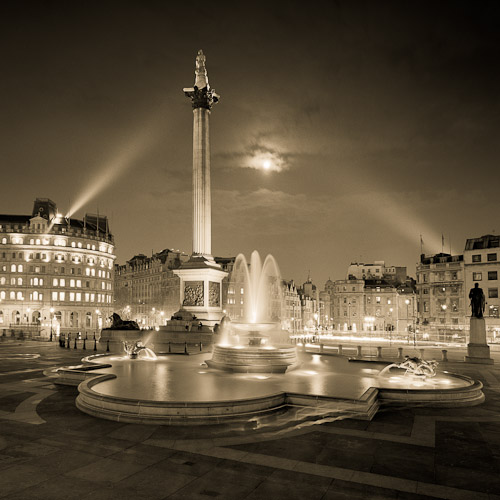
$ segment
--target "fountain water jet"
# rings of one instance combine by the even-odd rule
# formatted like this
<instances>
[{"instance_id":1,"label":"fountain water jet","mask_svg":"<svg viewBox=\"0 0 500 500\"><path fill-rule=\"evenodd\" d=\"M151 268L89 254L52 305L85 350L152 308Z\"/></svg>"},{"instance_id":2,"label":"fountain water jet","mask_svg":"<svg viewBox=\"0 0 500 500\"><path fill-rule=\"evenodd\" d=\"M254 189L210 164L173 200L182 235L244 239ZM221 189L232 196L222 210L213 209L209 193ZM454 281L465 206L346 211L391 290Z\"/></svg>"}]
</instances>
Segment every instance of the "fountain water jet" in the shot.
<instances>
[{"instance_id":1,"label":"fountain water jet","mask_svg":"<svg viewBox=\"0 0 500 500\"><path fill-rule=\"evenodd\" d=\"M232 322L225 325L223 337L219 343L214 346L212 359L206 361L208 366L226 371L245 372L260 372L283 373L288 369L295 368L298 364L296 348L289 345L276 344L274 341L281 331L281 326L276 313L272 307L272 299L276 298L277 303L281 304L281 277L277 263L272 255L267 255L263 263L258 252L254 251L251 256L250 267L243 253L239 254L235 260L234 271L235 275L241 274L243 276L245 303L245 322ZM277 296L273 297L273 290Z\"/></svg>"}]
</instances>

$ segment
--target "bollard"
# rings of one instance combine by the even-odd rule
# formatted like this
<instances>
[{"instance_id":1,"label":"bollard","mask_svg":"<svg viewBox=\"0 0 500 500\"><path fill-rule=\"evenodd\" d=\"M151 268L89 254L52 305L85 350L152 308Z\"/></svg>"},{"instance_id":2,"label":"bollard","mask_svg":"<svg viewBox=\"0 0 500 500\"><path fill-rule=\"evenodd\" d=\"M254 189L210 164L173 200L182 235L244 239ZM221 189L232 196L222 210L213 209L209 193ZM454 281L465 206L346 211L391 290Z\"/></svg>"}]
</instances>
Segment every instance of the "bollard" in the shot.
<instances>
[{"instance_id":1,"label":"bollard","mask_svg":"<svg viewBox=\"0 0 500 500\"><path fill-rule=\"evenodd\" d=\"M398 350L398 359L401 359L402 361L403 357L403 348L399 347Z\"/></svg>"},{"instance_id":2,"label":"bollard","mask_svg":"<svg viewBox=\"0 0 500 500\"><path fill-rule=\"evenodd\" d=\"M187 343L188 342L185 342L185 346L184 353L187 354L188 354Z\"/></svg>"},{"instance_id":3,"label":"bollard","mask_svg":"<svg viewBox=\"0 0 500 500\"><path fill-rule=\"evenodd\" d=\"M422 359L424 359L424 349L422 348L423 349L419 349L420 357Z\"/></svg>"},{"instance_id":4,"label":"bollard","mask_svg":"<svg viewBox=\"0 0 500 500\"><path fill-rule=\"evenodd\" d=\"M377 358L382 358L382 346L377 346Z\"/></svg>"},{"instance_id":5,"label":"bollard","mask_svg":"<svg viewBox=\"0 0 500 500\"><path fill-rule=\"evenodd\" d=\"M95 336L94 337L94 346L93 350L96 351L97 351L97 344Z\"/></svg>"},{"instance_id":6,"label":"bollard","mask_svg":"<svg viewBox=\"0 0 500 500\"><path fill-rule=\"evenodd\" d=\"M363 346L359 345L357 347L357 356L361 358L362 356L362 347Z\"/></svg>"},{"instance_id":7,"label":"bollard","mask_svg":"<svg viewBox=\"0 0 500 500\"><path fill-rule=\"evenodd\" d=\"M74 349L77 349L77 339L75 335L74 345Z\"/></svg>"},{"instance_id":8,"label":"bollard","mask_svg":"<svg viewBox=\"0 0 500 500\"><path fill-rule=\"evenodd\" d=\"M169 340L168 347L168 352L171 353L171 343Z\"/></svg>"},{"instance_id":9,"label":"bollard","mask_svg":"<svg viewBox=\"0 0 500 500\"><path fill-rule=\"evenodd\" d=\"M323 353L324 351L324 344L322 343L320 343L320 353Z\"/></svg>"},{"instance_id":10,"label":"bollard","mask_svg":"<svg viewBox=\"0 0 500 500\"><path fill-rule=\"evenodd\" d=\"M338 355L342 355L343 353L342 351L343 347L342 345L338 345Z\"/></svg>"},{"instance_id":11,"label":"bollard","mask_svg":"<svg viewBox=\"0 0 500 500\"><path fill-rule=\"evenodd\" d=\"M66 346L68 350L70 347L70 334L68 334L67 341L67 346Z\"/></svg>"},{"instance_id":12,"label":"bollard","mask_svg":"<svg viewBox=\"0 0 500 500\"><path fill-rule=\"evenodd\" d=\"M202 350L202 346L203 348L201 340L199 345L200 349L200 353Z\"/></svg>"},{"instance_id":13,"label":"bollard","mask_svg":"<svg viewBox=\"0 0 500 500\"><path fill-rule=\"evenodd\" d=\"M109 340L108 338L107 343L106 352L110 352L109 344Z\"/></svg>"},{"instance_id":14,"label":"bollard","mask_svg":"<svg viewBox=\"0 0 500 500\"><path fill-rule=\"evenodd\" d=\"M86 350L86 339L83 339L83 344L82 349L85 350Z\"/></svg>"},{"instance_id":15,"label":"bollard","mask_svg":"<svg viewBox=\"0 0 500 500\"><path fill-rule=\"evenodd\" d=\"M447 351L448 350L444 349L442 351L442 361L444 362L448 362Z\"/></svg>"}]
</instances>

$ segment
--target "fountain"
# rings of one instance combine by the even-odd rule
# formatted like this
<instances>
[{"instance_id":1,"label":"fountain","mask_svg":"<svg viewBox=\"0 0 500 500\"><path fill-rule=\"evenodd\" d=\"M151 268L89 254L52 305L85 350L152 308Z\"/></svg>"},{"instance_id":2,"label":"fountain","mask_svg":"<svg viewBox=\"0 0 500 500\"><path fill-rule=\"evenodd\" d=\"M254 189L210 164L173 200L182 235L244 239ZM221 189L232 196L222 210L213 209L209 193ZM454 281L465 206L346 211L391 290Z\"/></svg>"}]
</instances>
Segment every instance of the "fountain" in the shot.
<instances>
[{"instance_id":1,"label":"fountain","mask_svg":"<svg viewBox=\"0 0 500 500\"><path fill-rule=\"evenodd\" d=\"M276 342L282 334L279 320L273 320L277 315L277 311L272 310L273 291L281 305L281 278L278 265L273 256L267 255L263 264L258 252L254 251L251 255L250 267L244 255L240 253L235 260L234 271L235 276L242 275L245 294L245 321L241 322L233 321L226 325L222 330L220 342L214 345L212 359L205 361L209 367L227 371L251 373L259 372L268 373L283 373L298 366L296 347Z\"/></svg>"},{"instance_id":2,"label":"fountain","mask_svg":"<svg viewBox=\"0 0 500 500\"><path fill-rule=\"evenodd\" d=\"M156 355L151 349L146 347L141 341L138 340L134 342L128 342L124 341L123 343L124 349L130 360L131 359L137 359L140 353L144 353L143 358L148 359L157 359Z\"/></svg>"},{"instance_id":3,"label":"fountain","mask_svg":"<svg viewBox=\"0 0 500 500\"><path fill-rule=\"evenodd\" d=\"M438 362L434 360L427 361L418 357L411 357L407 355L402 363L393 363L388 365L380 372L379 377L389 373L393 368L404 370L404 377L417 377L423 380L437 376L436 375L436 371Z\"/></svg>"}]
</instances>

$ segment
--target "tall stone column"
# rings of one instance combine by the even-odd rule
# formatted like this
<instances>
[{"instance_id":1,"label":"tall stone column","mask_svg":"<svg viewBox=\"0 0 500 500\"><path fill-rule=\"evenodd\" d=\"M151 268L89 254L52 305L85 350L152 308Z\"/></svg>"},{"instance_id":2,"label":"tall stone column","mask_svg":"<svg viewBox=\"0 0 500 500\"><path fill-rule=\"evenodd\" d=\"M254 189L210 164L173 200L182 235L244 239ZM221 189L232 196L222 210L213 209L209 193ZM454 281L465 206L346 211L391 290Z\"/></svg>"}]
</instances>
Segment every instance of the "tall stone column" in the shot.
<instances>
[{"instance_id":1,"label":"tall stone column","mask_svg":"<svg viewBox=\"0 0 500 500\"><path fill-rule=\"evenodd\" d=\"M196 57L195 83L194 87L183 89L186 96L190 98L192 102L194 118L193 123L193 255L204 256L211 260L211 223L210 170L210 127L209 120L212 106L219 101L219 96L210 87L205 63L206 59L201 49Z\"/></svg>"},{"instance_id":2,"label":"tall stone column","mask_svg":"<svg viewBox=\"0 0 500 500\"><path fill-rule=\"evenodd\" d=\"M194 315L205 323L212 324L221 320L222 314L222 280L227 274L213 259L211 251L211 214L210 151L209 120L213 104L218 102L219 96L210 88L205 63L206 58L200 49L196 58L195 82L194 87L183 89L185 95L191 99L194 117L193 122L193 243L192 254L188 262L184 263L179 269L173 272L180 277L180 299L182 316Z\"/></svg>"},{"instance_id":3,"label":"tall stone column","mask_svg":"<svg viewBox=\"0 0 500 500\"><path fill-rule=\"evenodd\" d=\"M194 114L193 133L193 244L193 254L211 257L211 201L210 178L210 153L209 130L209 122L210 110L202 107L198 107L193 110Z\"/></svg>"}]
</instances>

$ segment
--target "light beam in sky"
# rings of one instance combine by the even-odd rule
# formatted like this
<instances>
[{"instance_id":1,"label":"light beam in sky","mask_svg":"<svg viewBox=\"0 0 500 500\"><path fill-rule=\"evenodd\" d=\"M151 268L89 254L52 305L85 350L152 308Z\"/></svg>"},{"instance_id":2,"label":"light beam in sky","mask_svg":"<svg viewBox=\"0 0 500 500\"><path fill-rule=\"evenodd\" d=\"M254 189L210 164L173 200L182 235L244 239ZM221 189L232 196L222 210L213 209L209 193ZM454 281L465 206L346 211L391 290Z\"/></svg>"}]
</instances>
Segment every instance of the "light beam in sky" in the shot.
<instances>
[{"instance_id":1,"label":"light beam in sky","mask_svg":"<svg viewBox=\"0 0 500 500\"><path fill-rule=\"evenodd\" d=\"M152 143L156 134L151 134L152 127L143 127L139 133L131 140L121 147L118 153L106 163L98 168L93 177L87 184L83 191L70 208L66 215L67 219L71 216L103 191L112 185L112 181L125 173L129 168L133 166L140 154L148 150Z\"/></svg>"}]
</instances>

